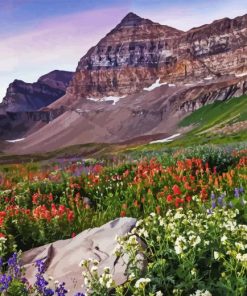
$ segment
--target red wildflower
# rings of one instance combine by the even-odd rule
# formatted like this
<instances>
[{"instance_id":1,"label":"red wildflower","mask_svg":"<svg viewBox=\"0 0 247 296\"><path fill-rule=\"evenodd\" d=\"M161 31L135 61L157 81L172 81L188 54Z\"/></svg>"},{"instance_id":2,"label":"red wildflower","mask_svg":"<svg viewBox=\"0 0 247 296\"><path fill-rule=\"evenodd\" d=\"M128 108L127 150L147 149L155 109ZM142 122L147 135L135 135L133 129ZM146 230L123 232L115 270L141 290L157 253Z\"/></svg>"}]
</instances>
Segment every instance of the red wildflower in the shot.
<instances>
[{"instance_id":1,"label":"red wildflower","mask_svg":"<svg viewBox=\"0 0 247 296\"><path fill-rule=\"evenodd\" d=\"M137 200L134 201L134 206L136 207L140 207L140 206Z\"/></svg>"},{"instance_id":2,"label":"red wildflower","mask_svg":"<svg viewBox=\"0 0 247 296\"><path fill-rule=\"evenodd\" d=\"M126 211L121 210L123 211L120 212L120 216L123 217L127 216L126 215Z\"/></svg>"},{"instance_id":3,"label":"red wildflower","mask_svg":"<svg viewBox=\"0 0 247 296\"><path fill-rule=\"evenodd\" d=\"M38 201L40 194L38 193L34 193L36 194L33 194L32 198L32 202L33 204L37 204L38 202Z\"/></svg>"},{"instance_id":4,"label":"red wildflower","mask_svg":"<svg viewBox=\"0 0 247 296\"><path fill-rule=\"evenodd\" d=\"M164 191L168 191L169 187L168 189L168 186L164 186Z\"/></svg>"},{"instance_id":5,"label":"red wildflower","mask_svg":"<svg viewBox=\"0 0 247 296\"><path fill-rule=\"evenodd\" d=\"M183 182L186 182L187 181L187 177L185 176L183 176L182 179Z\"/></svg>"},{"instance_id":6,"label":"red wildflower","mask_svg":"<svg viewBox=\"0 0 247 296\"><path fill-rule=\"evenodd\" d=\"M203 200L207 199L208 195L208 194L205 188L202 188L201 192L200 193L201 199Z\"/></svg>"},{"instance_id":7,"label":"red wildflower","mask_svg":"<svg viewBox=\"0 0 247 296\"><path fill-rule=\"evenodd\" d=\"M74 219L74 215L73 211L69 211L67 215L67 219L69 223L70 222Z\"/></svg>"},{"instance_id":8,"label":"red wildflower","mask_svg":"<svg viewBox=\"0 0 247 296\"><path fill-rule=\"evenodd\" d=\"M53 196L51 192L48 197L48 199L51 203L53 200Z\"/></svg>"},{"instance_id":9,"label":"red wildflower","mask_svg":"<svg viewBox=\"0 0 247 296\"><path fill-rule=\"evenodd\" d=\"M166 199L167 202L170 203L172 202L173 198L171 194L169 194Z\"/></svg>"},{"instance_id":10,"label":"red wildflower","mask_svg":"<svg viewBox=\"0 0 247 296\"><path fill-rule=\"evenodd\" d=\"M175 184L172 188L175 195L180 195L181 193L181 191L178 185Z\"/></svg>"},{"instance_id":11,"label":"red wildflower","mask_svg":"<svg viewBox=\"0 0 247 296\"><path fill-rule=\"evenodd\" d=\"M63 205L59 205L59 209L58 210L60 215L64 214L66 207Z\"/></svg>"},{"instance_id":12,"label":"red wildflower","mask_svg":"<svg viewBox=\"0 0 247 296\"><path fill-rule=\"evenodd\" d=\"M128 206L127 205L126 203L122 205L122 209L125 209L126 210Z\"/></svg>"},{"instance_id":13,"label":"red wildflower","mask_svg":"<svg viewBox=\"0 0 247 296\"><path fill-rule=\"evenodd\" d=\"M184 203L184 199L183 199L176 197L175 203L175 207L177 208L180 207L180 204Z\"/></svg>"},{"instance_id":14,"label":"red wildflower","mask_svg":"<svg viewBox=\"0 0 247 296\"><path fill-rule=\"evenodd\" d=\"M123 174L124 177L127 177L129 174L129 170L126 170Z\"/></svg>"},{"instance_id":15,"label":"red wildflower","mask_svg":"<svg viewBox=\"0 0 247 296\"><path fill-rule=\"evenodd\" d=\"M195 177L192 175L190 175L190 180L193 181L195 180Z\"/></svg>"},{"instance_id":16,"label":"red wildflower","mask_svg":"<svg viewBox=\"0 0 247 296\"><path fill-rule=\"evenodd\" d=\"M161 207L159 206L157 206L156 209L156 213L159 215L161 211Z\"/></svg>"},{"instance_id":17,"label":"red wildflower","mask_svg":"<svg viewBox=\"0 0 247 296\"><path fill-rule=\"evenodd\" d=\"M186 200L187 202L191 202L192 199L191 196L186 196Z\"/></svg>"},{"instance_id":18,"label":"red wildflower","mask_svg":"<svg viewBox=\"0 0 247 296\"><path fill-rule=\"evenodd\" d=\"M187 181L186 183L185 181L184 188L187 190L191 190L192 188Z\"/></svg>"}]
</instances>

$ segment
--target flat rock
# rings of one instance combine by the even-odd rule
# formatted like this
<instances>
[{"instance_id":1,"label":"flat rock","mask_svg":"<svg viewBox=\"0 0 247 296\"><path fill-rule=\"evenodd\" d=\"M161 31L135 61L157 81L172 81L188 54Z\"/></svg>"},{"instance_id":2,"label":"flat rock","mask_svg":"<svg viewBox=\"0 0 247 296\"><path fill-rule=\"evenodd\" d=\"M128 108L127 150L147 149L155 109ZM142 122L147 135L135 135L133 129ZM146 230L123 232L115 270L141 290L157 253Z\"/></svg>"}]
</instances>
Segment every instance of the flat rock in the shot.
<instances>
[{"instance_id":1,"label":"flat rock","mask_svg":"<svg viewBox=\"0 0 247 296\"><path fill-rule=\"evenodd\" d=\"M136 219L132 218L118 218L98 228L86 230L79 234L73 238L65 240L61 240L24 252L22 256L22 264L26 271L26 277L32 285L35 281L35 275L37 271L34 265L36 260L41 259L45 260L47 267L45 275L46 278L51 277L55 280L66 283L66 288L70 290L69 295L74 295L74 293L84 290L82 287L83 282L82 269L79 265L82 260L91 258L99 260L99 272L101 273L105 267L109 267L115 282L119 285L123 284L126 280L126 264L122 258L117 258L113 253L117 243L115 237L124 235L130 231L136 225Z\"/></svg>"}]
</instances>

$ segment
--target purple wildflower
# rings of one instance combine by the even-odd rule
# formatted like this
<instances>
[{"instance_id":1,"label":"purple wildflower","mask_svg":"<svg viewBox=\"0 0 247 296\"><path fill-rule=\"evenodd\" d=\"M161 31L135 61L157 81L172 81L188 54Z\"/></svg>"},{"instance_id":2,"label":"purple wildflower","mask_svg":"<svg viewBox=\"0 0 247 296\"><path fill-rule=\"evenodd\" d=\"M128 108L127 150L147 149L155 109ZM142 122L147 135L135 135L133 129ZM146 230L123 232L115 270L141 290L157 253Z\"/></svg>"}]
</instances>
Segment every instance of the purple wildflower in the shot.
<instances>
[{"instance_id":1,"label":"purple wildflower","mask_svg":"<svg viewBox=\"0 0 247 296\"><path fill-rule=\"evenodd\" d=\"M234 194L235 198L239 198L240 194L239 193L239 189L237 188L234 189Z\"/></svg>"},{"instance_id":2,"label":"purple wildflower","mask_svg":"<svg viewBox=\"0 0 247 296\"><path fill-rule=\"evenodd\" d=\"M241 187L240 186L239 191L241 194L244 193L244 189L245 188Z\"/></svg>"},{"instance_id":3,"label":"purple wildflower","mask_svg":"<svg viewBox=\"0 0 247 296\"><path fill-rule=\"evenodd\" d=\"M215 195L214 192L211 192L211 198L212 200L215 199Z\"/></svg>"},{"instance_id":4,"label":"purple wildflower","mask_svg":"<svg viewBox=\"0 0 247 296\"><path fill-rule=\"evenodd\" d=\"M15 278L16 278L20 277L21 273L21 269L20 265L18 261L18 257L17 253L13 253L13 255L9 258L7 262L9 270L14 277Z\"/></svg>"},{"instance_id":5,"label":"purple wildflower","mask_svg":"<svg viewBox=\"0 0 247 296\"><path fill-rule=\"evenodd\" d=\"M43 260L41 259L37 260L35 263L35 267L37 267L38 271L38 273L43 274L44 274L45 270L45 264Z\"/></svg>"},{"instance_id":6,"label":"purple wildflower","mask_svg":"<svg viewBox=\"0 0 247 296\"><path fill-rule=\"evenodd\" d=\"M52 289L48 288L47 287L48 283L45 279L43 275L45 271L45 263L41 260L37 260L35 266L37 267L38 271L37 275L36 273L36 278L35 287L37 288L38 292L42 293L43 296L50 296L54 295L54 291Z\"/></svg>"},{"instance_id":7,"label":"purple wildflower","mask_svg":"<svg viewBox=\"0 0 247 296\"><path fill-rule=\"evenodd\" d=\"M218 199L218 205L221 206L223 205L223 199L221 195Z\"/></svg>"},{"instance_id":8,"label":"purple wildflower","mask_svg":"<svg viewBox=\"0 0 247 296\"><path fill-rule=\"evenodd\" d=\"M64 296L69 292L65 289L64 285L65 287L65 283L64 282L60 284L59 284L55 291L57 294L57 296Z\"/></svg>"},{"instance_id":9,"label":"purple wildflower","mask_svg":"<svg viewBox=\"0 0 247 296\"><path fill-rule=\"evenodd\" d=\"M12 278L9 274L8 277L6 274L2 274L4 275L1 275L0 280L0 292L8 291L6 290L8 289L11 282L12 282Z\"/></svg>"},{"instance_id":10,"label":"purple wildflower","mask_svg":"<svg viewBox=\"0 0 247 296\"><path fill-rule=\"evenodd\" d=\"M212 209L208 209L207 212L210 216L213 212Z\"/></svg>"}]
</instances>

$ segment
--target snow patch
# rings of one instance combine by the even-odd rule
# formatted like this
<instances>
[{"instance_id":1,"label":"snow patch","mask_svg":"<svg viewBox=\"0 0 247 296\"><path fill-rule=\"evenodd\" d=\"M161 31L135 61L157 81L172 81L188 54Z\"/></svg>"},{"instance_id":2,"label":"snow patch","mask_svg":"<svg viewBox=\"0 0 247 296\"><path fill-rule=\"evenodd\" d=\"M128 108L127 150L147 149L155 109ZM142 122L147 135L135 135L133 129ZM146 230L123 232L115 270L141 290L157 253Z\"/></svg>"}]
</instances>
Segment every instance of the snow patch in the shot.
<instances>
[{"instance_id":1,"label":"snow patch","mask_svg":"<svg viewBox=\"0 0 247 296\"><path fill-rule=\"evenodd\" d=\"M12 143L19 142L25 140L25 138L19 138L21 139L10 140L6 140L6 142Z\"/></svg>"},{"instance_id":2,"label":"snow patch","mask_svg":"<svg viewBox=\"0 0 247 296\"><path fill-rule=\"evenodd\" d=\"M173 84L168 84L169 87L175 87L177 85Z\"/></svg>"},{"instance_id":3,"label":"snow patch","mask_svg":"<svg viewBox=\"0 0 247 296\"><path fill-rule=\"evenodd\" d=\"M112 105L116 105L116 104L120 99L126 97L124 96L119 97L117 96L107 96L109 97L97 98L87 98L87 100L89 100L97 102L102 102L113 101Z\"/></svg>"},{"instance_id":4,"label":"snow patch","mask_svg":"<svg viewBox=\"0 0 247 296\"><path fill-rule=\"evenodd\" d=\"M242 77L247 75L247 72L246 72L239 74L235 74L236 77Z\"/></svg>"},{"instance_id":5,"label":"snow patch","mask_svg":"<svg viewBox=\"0 0 247 296\"><path fill-rule=\"evenodd\" d=\"M167 138L159 140L152 141L148 144L163 143L169 142L173 141L173 139L181 135L182 134L179 133L175 134Z\"/></svg>"},{"instance_id":6,"label":"snow patch","mask_svg":"<svg viewBox=\"0 0 247 296\"><path fill-rule=\"evenodd\" d=\"M204 80L212 80L214 78L211 76L207 77L205 77Z\"/></svg>"},{"instance_id":7,"label":"snow patch","mask_svg":"<svg viewBox=\"0 0 247 296\"><path fill-rule=\"evenodd\" d=\"M155 83L154 83L150 86L143 89L143 90L147 91L151 91L155 89L156 88L160 87L160 86L168 84L166 83L168 82L160 83L160 79L161 78L157 79Z\"/></svg>"}]
</instances>

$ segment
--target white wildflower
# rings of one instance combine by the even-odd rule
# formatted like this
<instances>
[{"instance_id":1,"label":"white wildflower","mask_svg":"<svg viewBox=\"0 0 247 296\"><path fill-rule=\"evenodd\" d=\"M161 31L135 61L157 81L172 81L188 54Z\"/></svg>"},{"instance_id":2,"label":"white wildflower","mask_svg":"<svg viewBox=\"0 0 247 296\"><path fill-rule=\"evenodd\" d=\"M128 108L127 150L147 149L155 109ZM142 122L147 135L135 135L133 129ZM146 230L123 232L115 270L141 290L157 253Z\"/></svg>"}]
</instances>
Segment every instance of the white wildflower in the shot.
<instances>
[{"instance_id":1,"label":"white wildflower","mask_svg":"<svg viewBox=\"0 0 247 296\"><path fill-rule=\"evenodd\" d=\"M228 239L226 235L224 235L221 237L221 241L224 245L227 240Z\"/></svg>"},{"instance_id":2,"label":"white wildflower","mask_svg":"<svg viewBox=\"0 0 247 296\"><path fill-rule=\"evenodd\" d=\"M138 288L142 287L149 283L151 280L148 278L141 278L138 280L137 281L135 284L135 287Z\"/></svg>"},{"instance_id":3,"label":"white wildflower","mask_svg":"<svg viewBox=\"0 0 247 296\"><path fill-rule=\"evenodd\" d=\"M201 241L201 239L198 235L192 243L193 248L194 247L200 243Z\"/></svg>"},{"instance_id":4,"label":"white wildflower","mask_svg":"<svg viewBox=\"0 0 247 296\"><path fill-rule=\"evenodd\" d=\"M245 250L245 245L244 247L243 243L240 243L236 242L235 245L238 249L243 250Z\"/></svg>"},{"instance_id":5,"label":"white wildflower","mask_svg":"<svg viewBox=\"0 0 247 296\"><path fill-rule=\"evenodd\" d=\"M98 268L99 267L95 265L91 268L91 272L97 272Z\"/></svg>"},{"instance_id":6,"label":"white wildflower","mask_svg":"<svg viewBox=\"0 0 247 296\"><path fill-rule=\"evenodd\" d=\"M216 261L219 257L219 252L215 251L214 252L214 258Z\"/></svg>"}]
</instances>

